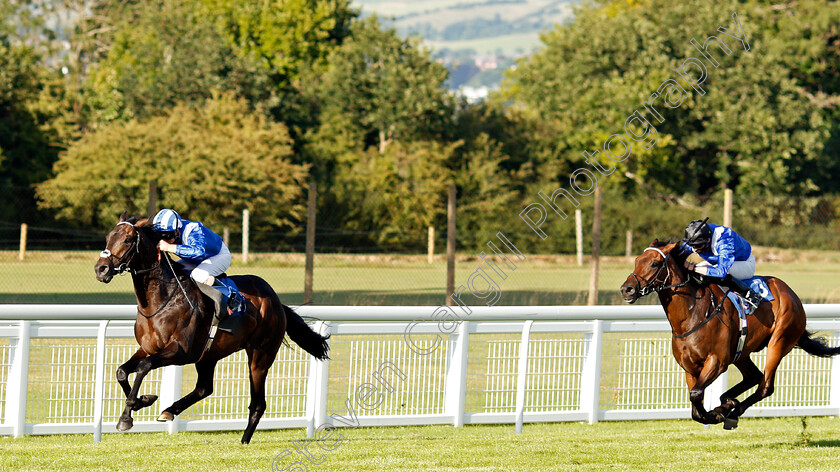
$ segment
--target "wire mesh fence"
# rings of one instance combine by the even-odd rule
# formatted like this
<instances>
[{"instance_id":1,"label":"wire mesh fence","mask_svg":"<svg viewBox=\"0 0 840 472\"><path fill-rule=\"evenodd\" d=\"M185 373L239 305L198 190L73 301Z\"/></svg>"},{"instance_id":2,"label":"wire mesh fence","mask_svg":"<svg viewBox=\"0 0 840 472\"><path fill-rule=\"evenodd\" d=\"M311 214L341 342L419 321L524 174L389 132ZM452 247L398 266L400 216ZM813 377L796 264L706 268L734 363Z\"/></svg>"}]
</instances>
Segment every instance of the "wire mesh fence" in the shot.
<instances>
[{"instance_id":1,"label":"wire mesh fence","mask_svg":"<svg viewBox=\"0 0 840 472\"><path fill-rule=\"evenodd\" d=\"M313 303L328 305L438 305L446 302L446 246L445 195L418 195L420 199L441 207L425 220L417 218L394 221L394 213L377 216L353 214L320 200L316 215ZM549 237L544 241L519 217L523 204L501 209L494 215L471 211L471 203L458 208L457 214L455 288L462 287L466 304L526 305L574 305L587 303L591 269L590 265L592 216L591 200L581 199L583 264L576 257L575 219L570 208L567 220L550 213L542 228ZM104 238L119 216L114 214L111 222L87 222L44 210L33 210L29 221L0 220L0 267L6 276L0 279L0 303L135 303L128 277L105 285L94 280L92 268L105 244ZM756 197L735 195L732 227L750 242L759 261L758 273L780 275L808 302L840 301L840 272L834 269L840 247L840 197ZM687 221L711 215L715 223L723 223L723 198L719 195L691 201L667 201L644 197L625 197L607 192L604 196L601 241L601 267L598 283L598 304L622 303L616 290L633 269L633 258L654 239L679 238ZM305 221L283 225L252 224L247 235L248 252L244 254L243 221L238 218L220 218L212 229L224 236L234 255L230 275L253 273L267 279L286 304L304 303ZM26 205L31 193L19 188L2 188L11 205ZM366 195L358 205L383 211L388 196ZM125 207L141 213L142 202L126 202ZM490 243L512 259L505 261L492 251ZM250 209L250 217L259 221L260 208ZM27 224L25 242L21 239L23 223ZM507 248L500 239L499 232L511 245ZM514 250L522 253L524 260L514 257ZM484 298L470 295L482 291ZM656 303L653 298L641 303Z\"/></svg>"}]
</instances>

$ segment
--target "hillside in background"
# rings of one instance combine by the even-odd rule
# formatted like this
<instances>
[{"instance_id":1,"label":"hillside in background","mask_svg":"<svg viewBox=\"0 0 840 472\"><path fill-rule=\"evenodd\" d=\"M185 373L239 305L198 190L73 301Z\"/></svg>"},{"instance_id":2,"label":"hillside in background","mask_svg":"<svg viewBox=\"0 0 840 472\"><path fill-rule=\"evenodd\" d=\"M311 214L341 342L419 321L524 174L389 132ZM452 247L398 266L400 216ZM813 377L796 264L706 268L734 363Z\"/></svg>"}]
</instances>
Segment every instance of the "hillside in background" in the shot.
<instances>
[{"instance_id":1,"label":"hillside in background","mask_svg":"<svg viewBox=\"0 0 840 472\"><path fill-rule=\"evenodd\" d=\"M435 57L447 66L451 74L448 85L450 89L461 89L470 97L479 99L488 91L498 87L504 70L512 66L516 58L529 54L540 46L539 33L550 29L556 24L569 22L573 16L573 8L580 0L421 0L405 1L383 0L356 0L354 4L362 8L362 15L377 14L385 26L394 27L402 36L417 35L423 37L426 44L435 51Z\"/></svg>"}]
</instances>

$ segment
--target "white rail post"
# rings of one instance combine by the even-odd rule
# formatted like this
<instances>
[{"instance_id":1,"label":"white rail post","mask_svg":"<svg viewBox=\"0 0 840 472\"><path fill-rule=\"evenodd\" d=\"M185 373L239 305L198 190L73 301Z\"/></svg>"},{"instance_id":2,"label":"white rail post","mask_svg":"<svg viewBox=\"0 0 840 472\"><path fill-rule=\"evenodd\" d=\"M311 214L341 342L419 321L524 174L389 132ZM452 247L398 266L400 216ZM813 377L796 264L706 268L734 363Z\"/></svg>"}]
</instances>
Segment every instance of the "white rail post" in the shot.
<instances>
[{"instance_id":1,"label":"white rail post","mask_svg":"<svg viewBox=\"0 0 840 472\"><path fill-rule=\"evenodd\" d=\"M528 319L524 324L521 339L517 377L516 405L515 410L515 434L521 434L523 430L524 414L527 380L527 369L529 354L529 345L530 332L533 321Z\"/></svg>"},{"instance_id":2,"label":"white rail post","mask_svg":"<svg viewBox=\"0 0 840 472\"><path fill-rule=\"evenodd\" d=\"M98 444L101 440L104 403L104 380L106 337L106 332L109 321L100 321L97 337L95 360L95 380L93 424L93 441Z\"/></svg>"},{"instance_id":3,"label":"white rail post","mask_svg":"<svg viewBox=\"0 0 840 472\"><path fill-rule=\"evenodd\" d=\"M318 402L315 411L315 426L317 427L326 423L328 394L329 390L329 360L326 360L317 362L318 374L319 372L318 382L316 386L317 390ZM330 328L330 322L321 321L319 326L315 331L325 336L329 334ZM330 344L329 339L326 343Z\"/></svg>"},{"instance_id":4,"label":"white rail post","mask_svg":"<svg viewBox=\"0 0 840 472\"><path fill-rule=\"evenodd\" d=\"M840 357L833 357L831 361L830 388L829 404L835 411L835 415L840 415ZM840 342L840 331L835 331L833 334L833 341L832 346L837 346Z\"/></svg>"},{"instance_id":5,"label":"white rail post","mask_svg":"<svg viewBox=\"0 0 840 472\"><path fill-rule=\"evenodd\" d=\"M21 320L20 325L18 339L10 339L11 353L12 357L7 384L7 399L5 416L6 422L13 427L13 437L22 437L25 433L26 409L28 385L29 357L30 347L30 331L31 321Z\"/></svg>"},{"instance_id":6,"label":"white rail post","mask_svg":"<svg viewBox=\"0 0 840 472\"><path fill-rule=\"evenodd\" d=\"M593 425L599 421L600 411L600 379L603 333L603 325L601 320L592 320L593 332L590 334L586 334L584 340L587 349L582 372L580 402L580 409L588 414L588 422Z\"/></svg>"},{"instance_id":7,"label":"white rail post","mask_svg":"<svg viewBox=\"0 0 840 472\"><path fill-rule=\"evenodd\" d=\"M309 369L307 381L306 412L306 436L309 438L315 438L315 430L326 422L326 415L328 395L328 378L329 380L328 360L321 361L310 356L309 363ZM330 322L318 321L313 328L315 332L325 335L329 333Z\"/></svg>"},{"instance_id":8,"label":"white rail post","mask_svg":"<svg viewBox=\"0 0 840 472\"><path fill-rule=\"evenodd\" d=\"M469 321L461 321L456 339L454 343L450 342L451 350L449 354L448 370L446 375L445 388L445 413L452 417L454 427L462 427L464 424L465 402L469 335Z\"/></svg>"},{"instance_id":9,"label":"white rail post","mask_svg":"<svg viewBox=\"0 0 840 472\"><path fill-rule=\"evenodd\" d=\"M705 390L704 401L704 406L708 412L720 405L720 398L728 388L728 371L723 373Z\"/></svg>"},{"instance_id":10,"label":"white rail post","mask_svg":"<svg viewBox=\"0 0 840 472\"><path fill-rule=\"evenodd\" d=\"M181 391L183 367L176 365L171 365L163 368L160 390L160 397L158 402L159 408L159 415L168 407L181 398ZM168 422L167 429L169 434L176 434L179 430L179 418L177 415L172 421Z\"/></svg>"}]
</instances>

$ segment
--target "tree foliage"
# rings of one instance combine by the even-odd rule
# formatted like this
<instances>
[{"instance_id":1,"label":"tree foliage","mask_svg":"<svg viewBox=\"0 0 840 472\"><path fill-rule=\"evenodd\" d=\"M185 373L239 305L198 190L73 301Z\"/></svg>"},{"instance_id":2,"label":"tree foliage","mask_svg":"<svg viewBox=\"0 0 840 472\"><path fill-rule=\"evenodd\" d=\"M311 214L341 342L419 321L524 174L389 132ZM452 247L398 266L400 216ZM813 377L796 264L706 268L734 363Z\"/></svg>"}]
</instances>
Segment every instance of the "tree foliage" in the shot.
<instances>
[{"instance_id":1,"label":"tree foliage","mask_svg":"<svg viewBox=\"0 0 840 472\"><path fill-rule=\"evenodd\" d=\"M399 38L394 30L382 30L376 18L371 17L353 24L351 37L331 55L318 94L323 109L321 123L327 123L337 119L355 128L355 132L365 140L358 144L363 148L376 145L382 153L388 144L396 140L403 141L441 139L452 121L453 103L442 87L448 73L444 67L430 60L429 52L420 48L416 40Z\"/></svg>"},{"instance_id":2,"label":"tree foliage","mask_svg":"<svg viewBox=\"0 0 840 472\"><path fill-rule=\"evenodd\" d=\"M836 189L833 179L827 178L836 166L836 157L823 152L829 136L828 115L808 94L837 94L836 79L821 82L812 74L835 67L838 48L835 38L840 7L831 2L814 1L774 8L762 2L705 2L698 0L674 3L663 0L612 2L603 7L582 9L572 24L554 29L543 37L546 48L521 63L506 85L508 97L539 113L554 126L559 157L582 164L581 151L600 149L604 139L623 130L625 119L646 101L667 78L681 79L676 71L687 57L703 58L690 42L693 37L701 43L711 34L723 39L733 53L725 55L713 45L709 49L721 65L717 68L708 65L704 96L680 80L688 95L679 107L664 114L664 123L654 123L660 136L656 146L647 151L636 145L632 157L618 166L620 171L632 171L652 185L671 192L707 193L717 188L728 187L750 192L797 193ZM734 31L732 12L737 12L750 44L749 52L736 40L717 32L719 25Z\"/></svg>"},{"instance_id":3,"label":"tree foliage","mask_svg":"<svg viewBox=\"0 0 840 472\"><path fill-rule=\"evenodd\" d=\"M234 224L245 207L254 210L254 224L288 225L298 220L302 211L302 190L307 173L306 168L290 163L291 143L284 125L270 122L262 115L251 112L245 102L228 94L213 97L199 110L184 104L175 105L165 116L107 124L101 129L87 134L65 152L55 166L56 177L38 186L38 194L43 206L57 211L60 217L99 228L108 226L123 209L139 214L145 214L148 182L154 178L161 190L158 206L174 208L187 218L199 219L217 227Z\"/></svg>"}]
</instances>

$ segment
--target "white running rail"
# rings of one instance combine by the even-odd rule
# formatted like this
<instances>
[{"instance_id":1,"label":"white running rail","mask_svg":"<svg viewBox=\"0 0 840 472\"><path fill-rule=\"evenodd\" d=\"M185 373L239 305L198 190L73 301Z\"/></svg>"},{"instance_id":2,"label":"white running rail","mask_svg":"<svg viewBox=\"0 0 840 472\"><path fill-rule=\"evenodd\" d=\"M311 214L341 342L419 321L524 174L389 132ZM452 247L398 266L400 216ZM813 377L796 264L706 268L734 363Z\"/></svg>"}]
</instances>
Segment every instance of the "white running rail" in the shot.
<instances>
[{"instance_id":1,"label":"white running rail","mask_svg":"<svg viewBox=\"0 0 840 472\"><path fill-rule=\"evenodd\" d=\"M660 305L633 306L543 306L471 307L469 316L454 306L455 319L441 320L442 308L425 306L296 306L301 316L315 318L314 328L331 335L331 361L317 362L295 346L281 348L267 383L268 408L259 428L305 428L310 436L320 424L346 425L352 408L362 426L500 423L516 424L517 431L530 422L626 420L690 418L688 393L683 374L671 355L669 328ZM136 307L132 305L0 305L0 435L91 433L98 442L103 432L116 432L115 425L124 405L124 396L113 373L137 348L132 333ZM155 405L135 413L134 432L242 430L246 424L249 393L247 362L242 350L217 365L213 394L168 424L153 421L161 411L193 388L196 376L193 366L174 366L156 370L146 377L140 392L160 395ZM795 349L780 365L775 394L749 410L747 416L840 415L840 360L815 358ZM833 345L840 344L840 304L805 305L810 330L820 332ZM706 392L710 407L725 388L740 378L734 368ZM763 353L752 355L759 368L763 368Z\"/></svg>"}]
</instances>

